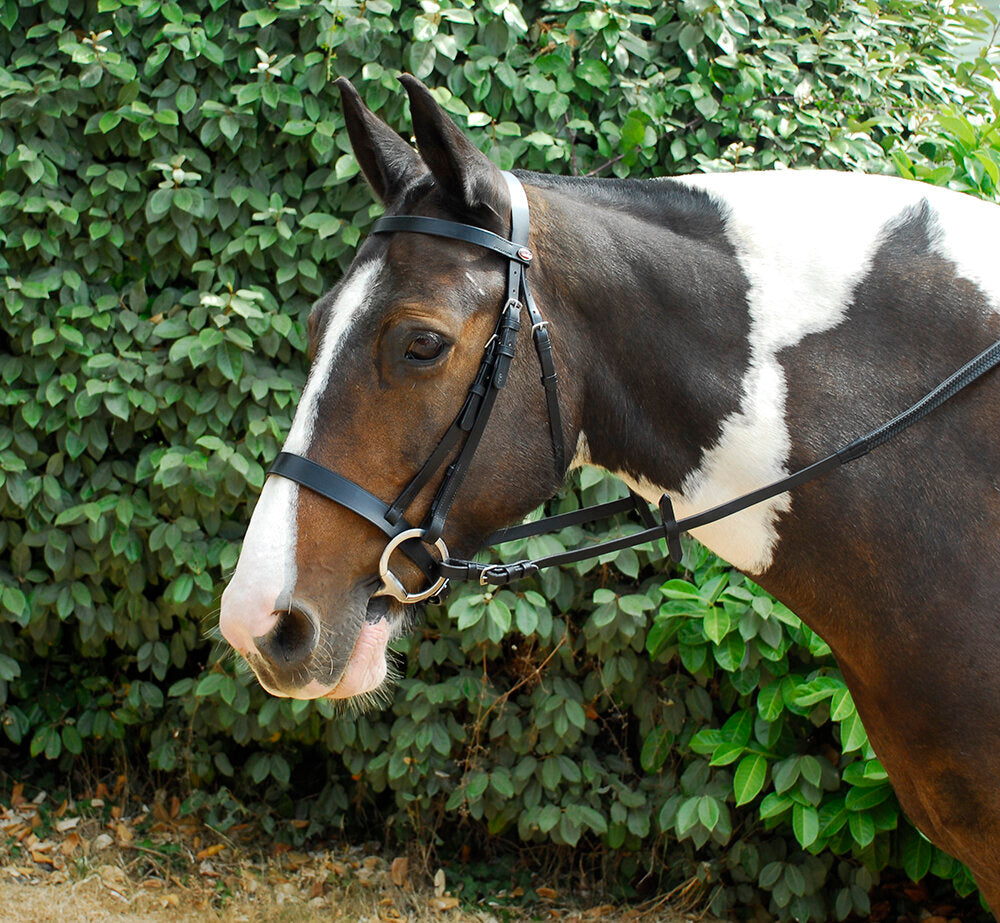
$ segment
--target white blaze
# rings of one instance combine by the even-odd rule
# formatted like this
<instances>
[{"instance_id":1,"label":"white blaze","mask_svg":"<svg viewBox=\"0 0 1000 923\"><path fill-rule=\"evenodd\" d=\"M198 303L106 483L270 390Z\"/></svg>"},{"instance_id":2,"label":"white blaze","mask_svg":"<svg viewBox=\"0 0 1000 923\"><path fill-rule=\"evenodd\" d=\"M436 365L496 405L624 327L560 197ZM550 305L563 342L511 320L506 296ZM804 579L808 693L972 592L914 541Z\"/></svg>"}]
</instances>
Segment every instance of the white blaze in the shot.
<instances>
[{"instance_id":1,"label":"white blaze","mask_svg":"<svg viewBox=\"0 0 1000 923\"><path fill-rule=\"evenodd\" d=\"M296 517L299 484L282 477L271 477L265 483L249 524L235 572L223 594L219 628L232 646L243 654L253 649L253 638L266 634L276 622L274 612L287 605L294 590L297 574L295 553L297 537ZM283 450L304 455L312 443L320 401L328 386L332 370L350 330L369 305L382 264L381 259L363 264L346 280L329 310L320 348L311 368Z\"/></svg>"}]
</instances>

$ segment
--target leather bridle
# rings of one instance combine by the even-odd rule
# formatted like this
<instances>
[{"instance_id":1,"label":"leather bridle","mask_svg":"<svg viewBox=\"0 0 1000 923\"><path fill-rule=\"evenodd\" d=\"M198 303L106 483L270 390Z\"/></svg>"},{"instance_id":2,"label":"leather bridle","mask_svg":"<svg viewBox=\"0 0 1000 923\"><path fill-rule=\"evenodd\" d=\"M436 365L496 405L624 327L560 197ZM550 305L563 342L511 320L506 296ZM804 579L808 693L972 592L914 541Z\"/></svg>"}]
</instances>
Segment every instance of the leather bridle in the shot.
<instances>
[{"instance_id":1,"label":"leather bridle","mask_svg":"<svg viewBox=\"0 0 1000 923\"><path fill-rule=\"evenodd\" d=\"M551 338L528 285L527 270L534 256L529 248L529 209L524 189L514 175L504 172L511 199L511 235L508 240L479 227L422 216L387 216L376 220L371 233L413 232L464 241L497 253L508 261L506 301L460 412L420 470L392 503L387 504L354 482L306 458L287 452L279 453L268 473L289 478L357 513L382 531L389 539L378 563L382 586L374 595L390 595L403 603L417 603L445 593L449 580L478 580L481 585L503 585L538 572L541 568L571 563L664 538L670 555L679 565L681 558L680 533L713 523L810 481L868 453L915 423L1000 362L999 340L898 416L819 461L773 483L701 513L677 521L670 498L665 494L659 499L659 522L643 499L633 492L626 498L508 528L486 538L485 547L635 510L647 528L629 535L539 558L503 564L451 559L442 535L446 519L479 445L500 389L504 386L515 349L523 308L528 312L545 391L555 472L560 481L567 470ZM447 467L421 526L413 527L403 515L465 436L453 462ZM422 592L410 594L390 568L391 555L398 547L425 573L431 585ZM434 559L425 546L435 546L441 559Z\"/></svg>"},{"instance_id":2,"label":"leather bridle","mask_svg":"<svg viewBox=\"0 0 1000 923\"><path fill-rule=\"evenodd\" d=\"M442 537L446 519L479 445L500 390L504 387L515 351L522 309L527 310L545 389L555 473L561 482L567 468L551 336L531 294L526 271L534 256L528 246L530 225L527 198L521 183L512 174L504 172L511 199L511 235L509 240L479 227L422 216L403 215L381 217L372 227L371 233L414 232L462 241L495 252L507 260L506 298L494 332L485 347L480 366L459 413L419 471L391 504L387 504L347 478L300 456L282 451L268 471L291 479L354 511L385 533L390 539L381 556L379 568L383 586L376 595L390 595L404 603L416 603L442 593L448 580L439 567L450 556ZM432 583L425 591L410 594L389 566L391 555L399 547L424 573ZM444 474L420 528L412 526L403 515L448 459L464 436L464 442ZM442 557L436 562L423 546L432 544Z\"/></svg>"}]
</instances>

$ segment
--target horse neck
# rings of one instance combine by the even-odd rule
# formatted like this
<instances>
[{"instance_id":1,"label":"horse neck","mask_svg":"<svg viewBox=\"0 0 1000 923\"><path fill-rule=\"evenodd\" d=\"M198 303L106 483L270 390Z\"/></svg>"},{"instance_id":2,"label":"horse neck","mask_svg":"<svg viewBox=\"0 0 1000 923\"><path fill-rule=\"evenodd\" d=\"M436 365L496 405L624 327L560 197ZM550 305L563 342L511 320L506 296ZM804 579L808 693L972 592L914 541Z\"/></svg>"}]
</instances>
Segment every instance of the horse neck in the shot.
<instances>
[{"instance_id":1,"label":"horse neck","mask_svg":"<svg viewBox=\"0 0 1000 923\"><path fill-rule=\"evenodd\" d=\"M579 430L586 440L588 461L641 482L676 492L697 468L705 450L719 440L723 420L741 407L741 384L749 364L746 280L727 240L717 211L702 193L671 182L560 181L531 177L528 182L545 184L533 190L533 220L539 254L539 302L551 308L567 377L575 380Z\"/></svg>"}]
</instances>

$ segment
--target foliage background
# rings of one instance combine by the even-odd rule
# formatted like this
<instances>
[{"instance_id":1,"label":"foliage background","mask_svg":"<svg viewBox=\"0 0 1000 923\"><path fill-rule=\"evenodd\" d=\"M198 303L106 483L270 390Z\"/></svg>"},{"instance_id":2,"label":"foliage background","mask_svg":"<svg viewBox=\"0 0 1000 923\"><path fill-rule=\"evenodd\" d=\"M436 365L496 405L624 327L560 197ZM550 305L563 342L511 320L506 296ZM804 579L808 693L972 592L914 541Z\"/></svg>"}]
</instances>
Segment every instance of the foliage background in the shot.
<instances>
[{"instance_id":1,"label":"foliage background","mask_svg":"<svg viewBox=\"0 0 1000 923\"><path fill-rule=\"evenodd\" d=\"M929 845L901 816L827 647L783 607L691 541L680 573L655 548L622 552L491 595L463 587L398 647L401 679L388 709L357 717L326 704L271 699L211 641L219 597L268 463L278 449L304 378L304 320L311 301L335 280L376 211L349 149L332 78L350 76L373 109L406 134L406 105L394 77L403 68L426 80L459 123L503 167L626 176L801 165L898 172L996 199L1000 166L995 75L985 54L956 66L952 50L978 21L917 1L693 0L677 4L580 0L430 0L179 2L144 0L4 0L0 5L0 290L3 300L0 345L0 778L69 779L126 764L152 783L188 792L187 806L223 828L250 814L288 840L386 824L396 836L476 841L581 845L611 880L634 881L651 869L665 887L696 879L717 912L760 903L782 918L825 919L866 911L870 889L887 868L951 881L961 894L974 888L964 868ZM553 504L561 510L616 494L617 484L585 469ZM532 555L586 538L573 529L529 543ZM592 537L631 528L616 522Z\"/></svg>"}]
</instances>

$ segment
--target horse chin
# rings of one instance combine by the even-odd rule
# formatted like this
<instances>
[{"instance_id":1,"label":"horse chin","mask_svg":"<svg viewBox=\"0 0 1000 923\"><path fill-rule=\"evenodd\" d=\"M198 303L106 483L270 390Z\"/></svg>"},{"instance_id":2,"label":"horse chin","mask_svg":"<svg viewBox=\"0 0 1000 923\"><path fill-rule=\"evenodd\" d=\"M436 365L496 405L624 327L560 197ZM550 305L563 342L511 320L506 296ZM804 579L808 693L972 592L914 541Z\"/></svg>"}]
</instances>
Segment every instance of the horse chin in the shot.
<instances>
[{"instance_id":1,"label":"horse chin","mask_svg":"<svg viewBox=\"0 0 1000 923\"><path fill-rule=\"evenodd\" d=\"M337 684L321 694L324 698L337 699L351 699L357 697L378 697L390 678L389 662L387 648L390 641L401 633L405 614L402 607L388 598L374 596L369 599L359 633L350 657Z\"/></svg>"}]
</instances>

